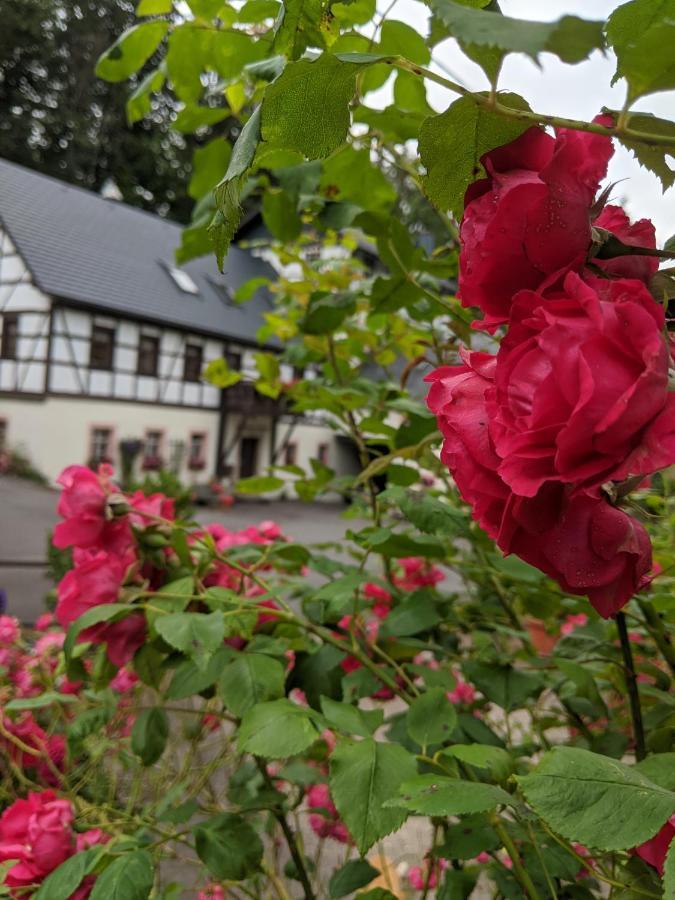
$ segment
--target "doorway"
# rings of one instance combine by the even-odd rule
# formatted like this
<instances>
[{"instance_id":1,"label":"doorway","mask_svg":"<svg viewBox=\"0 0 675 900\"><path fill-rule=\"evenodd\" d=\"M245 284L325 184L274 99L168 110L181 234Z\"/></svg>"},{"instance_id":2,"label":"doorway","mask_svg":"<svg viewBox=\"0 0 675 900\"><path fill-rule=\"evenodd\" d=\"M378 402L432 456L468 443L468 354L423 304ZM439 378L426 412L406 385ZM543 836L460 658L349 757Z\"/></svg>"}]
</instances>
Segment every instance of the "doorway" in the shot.
<instances>
[{"instance_id":1,"label":"doorway","mask_svg":"<svg viewBox=\"0 0 675 900\"><path fill-rule=\"evenodd\" d=\"M257 462L259 442L259 438L255 437L243 437L240 442L239 453L239 478L246 478L254 476L257 471Z\"/></svg>"}]
</instances>

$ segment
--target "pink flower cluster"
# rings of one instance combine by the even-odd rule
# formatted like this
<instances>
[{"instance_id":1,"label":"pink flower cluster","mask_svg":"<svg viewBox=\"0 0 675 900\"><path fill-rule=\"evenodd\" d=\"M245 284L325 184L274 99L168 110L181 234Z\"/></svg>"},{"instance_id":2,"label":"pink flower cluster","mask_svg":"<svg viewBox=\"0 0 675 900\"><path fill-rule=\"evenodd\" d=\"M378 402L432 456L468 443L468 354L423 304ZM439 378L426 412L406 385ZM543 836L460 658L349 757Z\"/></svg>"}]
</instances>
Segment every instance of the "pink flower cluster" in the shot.
<instances>
[{"instance_id":1,"label":"pink flower cluster","mask_svg":"<svg viewBox=\"0 0 675 900\"><path fill-rule=\"evenodd\" d=\"M308 808L312 811L309 816L310 826L317 836L321 838L331 838L341 843L349 843L351 839L347 828L340 818L330 794L328 784L322 782L310 786L306 796Z\"/></svg>"},{"instance_id":2,"label":"pink flower cluster","mask_svg":"<svg viewBox=\"0 0 675 900\"><path fill-rule=\"evenodd\" d=\"M13 896L26 896L26 888L38 886L49 874L75 853L97 844L106 843L110 837L98 829L76 834L73 829L74 812L69 800L59 798L51 789L40 792L31 792L26 799L18 799L5 810L0 818L0 862L16 860L5 875L4 884L10 888ZM95 880L95 876L88 876L70 896L70 900L84 900L89 896Z\"/></svg>"},{"instance_id":3,"label":"pink flower cluster","mask_svg":"<svg viewBox=\"0 0 675 900\"><path fill-rule=\"evenodd\" d=\"M461 351L461 365L440 367L429 375L428 407L436 416L444 438L441 456L476 519L507 555L513 552L557 581L566 592L586 596L605 618L615 614L646 582L651 566L651 543L643 526L619 507L620 495L648 475L675 462L675 395L667 393L671 350L664 336L665 313L646 288L658 261L642 255L603 259L597 238L615 237L627 245L655 247L654 228L646 219L632 225L621 208L608 206L597 216L593 202L613 149L609 137L559 130L555 138L534 127L514 141L487 154L482 160L488 175L468 188L461 231L460 292L463 305L479 307L486 316L479 325L490 330L509 325L497 354Z\"/></svg>"}]
</instances>

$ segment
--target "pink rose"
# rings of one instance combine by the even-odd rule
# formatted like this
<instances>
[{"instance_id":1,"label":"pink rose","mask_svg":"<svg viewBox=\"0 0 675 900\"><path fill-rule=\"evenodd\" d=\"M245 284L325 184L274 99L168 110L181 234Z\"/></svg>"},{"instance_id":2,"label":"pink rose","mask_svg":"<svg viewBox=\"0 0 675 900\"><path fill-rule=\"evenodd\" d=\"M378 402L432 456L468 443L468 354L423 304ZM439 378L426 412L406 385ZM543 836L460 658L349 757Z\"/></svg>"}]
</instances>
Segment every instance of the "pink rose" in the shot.
<instances>
[{"instance_id":1,"label":"pink rose","mask_svg":"<svg viewBox=\"0 0 675 900\"><path fill-rule=\"evenodd\" d=\"M657 870L660 876L662 876L666 857L669 847L675 837L675 815L669 819L655 836L649 840L635 848L632 852L639 856L646 862Z\"/></svg>"},{"instance_id":2,"label":"pink rose","mask_svg":"<svg viewBox=\"0 0 675 900\"><path fill-rule=\"evenodd\" d=\"M560 633L563 635L568 635L574 632L576 628L585 626L588 621L588 616L583 613L578 614L568 614L560 628Z\"/></svg>"},{"instance_id":3,"label":"pink rose","mask_svg":"<svg viewBox=\"0 0 675 900\"><path fill-rule=\"evenodd\" d=\"M409 557L397 559L397 565L403 570L392 579L398 588L408 591L413 591L428 586L433 586L443 580L445 576L441 570L424 559L419 557Z\"/></svg>"},{"instance_id":4,"label":"pink rose","mask_svg":"<svg viewBox=\"0 0 675 900\"><path fill-rule=\"evenodd\" d=\"M514 298L510 328L497 355L494 386L486 395L490 435L500 461L497 473L518 495L532 497L547 480L589 488L611 480L620 481L631 475L648 474L675 462L675 395L668 393L669 352L663 336L664 312L638 280L584 281L571 272L564 281L565 293L552 295L544 304L540 295L526 290Z\"/></svg>"},{"instance_id":5,"label":"pink rose","mask_svg":"<svg viewBox=\"0 0 675 900\"><path fill-rule=\"evenodd\" d=\"M489 152L481 159L488 176L472 184L465 194L465 210L460 231L461 242L459 292L463 306L478 306L486 314L481 326L491 329L508 320L513 294L522 289L539 289L549 279L571 268L582 269L591 243L591 206L613 151L611 139L605 136L559 129L555 138L538 128L531 128L512 142Z\"/></svg>"},{"instance_id":6,"label":"pink rose","mask_svg":"<svg viewBox=\"0 0 675 900\"><path fill-rule=\"evenodd\" d=\"M18 619L14 617L6 615L0 615L0 645L5 646L11 646L17 642L20 636L20 625Z\"/></svg>"},{"instance_id":7,"label":"pink rose","mask_svg":"<svg viewBox=\"0 0 675 900\"><path fill-rule=\"evenodd\" d=\"M59 780L56 773L64 770L66 749L65 738L61 734L48 735L29 712L25 712L16 720L4 719L4 729L25 746L25 750L9 739L2 739L2 745L9 756L21 769L34 771L38 780L51 786L58 786Z\"/></svg>"},{"instance_id":8,"label":"pink rose","mask_svg":"<svg viewBox=\"0 0 675 900\"><path fill-rule=\"evenodd\" d=\"M463 681L459 676L455 675L455 688L446 694L449 701L455 705L470 704L474 702L476 695L476 689L471 683Z\"/></svg>"},{"instance_id":9,"label":"pink rose","mask_svg":"<svg viewBox=\"0 0 675 900\"><path fill-rule=\"evenodd\" d=\"M45 631L51 627L55 622L54 614L50 612L46 612L39 616L35 623L35 630L40 631Z\"/></svg>"},{"instance_id":10,"label":"pink rose","mask_svg":"<svg viewBox=\"0 0 675 900\"><path fill-rule=\"evenodd\" d=\"M199 891L197 895L197 900L225 900L226 896L224 890L220 885L212 883L206 886L204 890Z\"/></svg>"},{"instance_id":11,"label":"pink rose","mask_svg":"<svg viewBox=\"0 0 675 900\"><path fill-rule=\"evenodd\" d=\"M38 793L30 792L27 799L19 799L6 809L0 818L0 861L19 860L5 875L5 884L11 887L21 887L40 883L51 872L73 854L75 843L72 827L73 813L69 800L57 798L53 791L46 790Z\"/></svg>"},{"instance_id":12,"label":"pink rose","mask_svg":"<svg viewBox=\"0 0 675 900\"><path fill-rule=\"evenodd\" d=\"M593 224L610 232L625 244L655 249L656 245L655 229L653 223L647 219L642 219L632 224L623 209L617 206L606 205ZM657 257L629 255L607 259L592 259L593 263L612 276L640 280L648 284L660 265Z\"/></svg>"},{"instance_id":13,"label":"pink rose","mask_svg":"<svg viewBox=\"0 0 675 900\"><path fill-rule=\"evenodd\" d=\"M107 498L117 488L111 481L109 467L101 467L98 474L86 467L74 465L65 469L57 480L63 487L56 512L66 520L54 526L53 545L59 548L72 546L84 548L104 545L109 552L122 552L132 542L127 519L110 520L107 514Z\"/></svg>"},{"instance_id":14,"label":"pink rose","mask_svg":"<svg viewBox=\"0 0 675 900\"><path fill-rule=\"evenodd\" d=\"M328 785L324 783L319 783L310 786L307 792L307 802L310 809L318 811L310 814L309 818L310 826L317 836L321 838L330 837L341 843L347 843L351 840L348 830L340 818L331 797Z\"/></svg>"},{"instance_id":15,"label":"pink rose","mask_svg":"<svg viewBox=\"0 0 675 900\"><path fill-rule=\"evenodd\" d=\"M148 517L152 517L173 520L175 517L174 500L161 493L147 495L141 491L137 491L127 497L127 501L132 510L129 516L131 523L137 527L144 528L153 523Z\"/></svg>"}]
</instances>

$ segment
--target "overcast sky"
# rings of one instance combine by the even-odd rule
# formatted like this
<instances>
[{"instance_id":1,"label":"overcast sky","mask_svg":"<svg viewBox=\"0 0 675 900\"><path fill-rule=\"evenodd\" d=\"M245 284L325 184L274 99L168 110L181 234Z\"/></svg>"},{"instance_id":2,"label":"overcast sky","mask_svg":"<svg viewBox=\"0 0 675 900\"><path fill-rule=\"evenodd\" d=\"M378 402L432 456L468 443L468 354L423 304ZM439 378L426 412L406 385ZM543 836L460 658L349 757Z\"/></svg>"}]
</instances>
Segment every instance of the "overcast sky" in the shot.
<instances>
[{"instance_id":1,"label":"overcast sky","mask_svg":"<svg viewBox=\"0 0 675 900\"><path fill-rule=\"evenodd\" d=\"M588 60L576 65L566 65L550 54L542 54L540 69L525 55L511 54L507 59L500 75L499 88L522 94L536 111L589 120L604 106L620 109L625 95L625 83L621 81L611 88L610 81L615 69L615 57L595 52ZM632 154L616 143L616 149L608 173L608 182L622 181L615 187L612 198L624 205L631 218L649 217L654 221L660 243L675 233L675 186L663 196L659 180L636 161ZM549 21L570 13L589 19L604 19L620 4L619 0L499 0L504 14L527 19ZM489 85L482 71L463 54L453 39L436 46L434 54L461 84L471 89L484 89ZM387 17L405 22L426 35L429 9L415 0L398 0ZM675 91L644 98L635 105L634 110L647 111L669 119L675 118ZM457 97L440 86L427 82L429 102L439 112ZM378 8L383 11L392 0L378 0ZM675 168L672 157L669 164Z\"/></svg>"}]
</instances>

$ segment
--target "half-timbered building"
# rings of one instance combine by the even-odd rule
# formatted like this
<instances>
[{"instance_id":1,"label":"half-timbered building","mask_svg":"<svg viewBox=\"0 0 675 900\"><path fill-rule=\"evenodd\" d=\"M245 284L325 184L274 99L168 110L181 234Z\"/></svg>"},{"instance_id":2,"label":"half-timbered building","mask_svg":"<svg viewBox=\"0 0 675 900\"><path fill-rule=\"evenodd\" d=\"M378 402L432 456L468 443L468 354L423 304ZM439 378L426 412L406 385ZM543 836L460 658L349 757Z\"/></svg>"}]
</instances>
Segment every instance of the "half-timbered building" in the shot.
<instances>
[{"instance_id":1,"label":"half-timbered building","mask_svg":"<svg viewBox=\"0 0 675 900\"><path fill-rule=\"evenodd\" d=\"M287 430L277 426L283 412L277 402L256 394L251 384L243 382L224 392L202 380L203 367L224 355L232 366L254 371L252 352L261 349L255 336L271 303L263 289L244 306L233 302L234 290L252 277L271 274L264 261L233 245L220 275L212 258L196 259L179 268L173 260L182 227L160 217L0 160L0 449L21 448L37 469L53 480L65 465L109 460L118 465L121 441L142 441L141 468L152 469L167 465L188 481L206 481L213 475L249 476L263 471L272 459L304 465L313 457L331 464L331 455L340 453L331 430L320 422L296 421L292 441L280 448Z\"/></svg>"}]
</instances>

